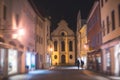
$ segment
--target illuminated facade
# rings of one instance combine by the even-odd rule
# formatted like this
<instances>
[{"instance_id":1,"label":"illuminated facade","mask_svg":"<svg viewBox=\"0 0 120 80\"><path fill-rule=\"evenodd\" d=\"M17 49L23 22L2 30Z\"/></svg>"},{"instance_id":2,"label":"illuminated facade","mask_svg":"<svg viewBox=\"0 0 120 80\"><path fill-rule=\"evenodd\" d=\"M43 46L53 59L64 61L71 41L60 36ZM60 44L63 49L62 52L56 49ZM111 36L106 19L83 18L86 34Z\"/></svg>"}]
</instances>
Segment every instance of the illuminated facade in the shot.
<instances>
[{"instance_id":1,"label":"illuminated facade","mask_svg":"<svg viewBox=\"0 0 120 80\"><path fill-rule=\"evenodd\" d=\"M110 0L100 0L101 17L102 31L102 39L103 43L102 41L103 44L101 48L102 48L103 54L102 53L103 57L103 72L108 73L106 74L120 75L120 0L114 0L116 1Z\"/></svg>"},{"instance_id":2,"label":"illuminated facade","mask_svg":"<svg viewBox=\"0 0 120 80\"><path fill-rule=\"evenodd\" d=\"M39 69L43 67L43 63L44 59L43 61L45 51L43 50L45 50L44 47L45 47L44 44L45 46L44 41L44 27L45 29L44 24L44 19L38 16L37 15L37 19L36 32L36 44L37 58L37 68Z\"/></svg>"},{"instance_id":3,"label":"illuminated facade","mask_svg":"<svg viewBox=\"0 0 120 80\"><path fill-rule=\"evenodd\" d=\"M37 59L37 69L46 68L50 67L49 66L49 61L46 59L49 57L48 53L49 55L48 46L49 46L48 42L50 38L50 23L49 19L41 17L38 16L37 19L36 34L36 45Z\"/></svg>"},{"instance_id":4,"label":"illuminated facade","mask_svg":"<svg viewBox=\"0 0 120 80\"><path fill-rule=\"evenodd\" d=\"M81 24L82 20L81 19L81 14L79 10L77 17L77 29L76 34L77 38L76 42L77 48L77 55L76 53L77 58L80 58L80 35L79 31L82 26Z\"/></svg>"},{"instance_id":5,"label":"illuminated facade","mask_svg":"<svg viewBox=\"0 0 120 80\"><path fill-rule=\"evenodd\" d=\"M75 63L75 37L74 33L68 26L67 22L65 20L61 20L58 24L58 27L52 32L51 36L53 43L53 51L51 55L52 59L52 65L69 65L67 64L74 65Z\"/></svg>"},{"instance_id":6,"label":"illuminated facade","mask_svg":"<svg viewBox=\"0 0 120 80\"><path fill-rule=\"evenodd\" d=\"M44 68L49 68L50 66L50 60L49 62L50 57L49 53L50 53L49 49L50 43L50 30L51 22L50 21L51 17L47 18L45 18L45 30L44 35L45 39L44 37L45 46L45 50L44 48L45 52L44 56L45 54L44 59Z\"/></svg>"},{"instance_id":7,"label":"illuminated facade","mask_svg":"<svg viewBox=\"0 0 120 80\"><path fill-rule=\"evenodd\" d=\"M84 65L85 69L87 65L87 54L88 50L87 47L85 47L87 43L87 25L85 23L80 30L79 32L80 34L80 59L84 61Z\"/></svg>"},{"instance_id":8,"label":"illuminated facade","mask_svg":"<svg viewBox=\"0 0 120 80\"><path fill-rule=\"evenodd\" d=\"M34 11L31 6L27 0L0 0L0 76L2 76L2 77L14 74L23 73L25 72L25 66L28 66L29 70L35 69L35 35L35 23L36 13L35 15ZM20 30L23 29L25 30L23 32L19 33L17 32L20 32L16 30ZM18 36L15 37L15 35L16 35ZM20 34L22 33L22 35ZM13 36L14 35L14 38Z\"/></svg>"},{"instance_id":9,"label":"illuminated facade","mask_svg":"<svg viewBox=\"0 0 120 80\"><path fill-rule=\"evenodd\" d=\"M84 67L86 68L87 57L86 52L87 54L87 51L84 47L84 46L87 42L87 29L86 20L82 19L81 20L81 15L79 10L77 17L77 29L76 34L77 38L76 36L77 41L76 39L77 53L77 59L82 60L83 60L85 64Z\"/></svg>"},{"instance_id":10,"label":"illuminated facade","mask_svg":"<svg viewBox=\"0 0 120 80\"><path fill-rule=\"evenodd\" d=\"M49 49L48 51L50 36L50 28L51 22L50 21L51 17L50 16L48 17L43 17L37 9L37 7L36 7L34 2L32 1L34 0L30 0L30 2L36 14L36 21L35 19L36 23L35 27L36 25L35 30L35 50L37 54L36 55L36 68L38 69L47 68L51 67L49 66L50 62L48 61L49 55Z\"/></svg>"}]
</instances>

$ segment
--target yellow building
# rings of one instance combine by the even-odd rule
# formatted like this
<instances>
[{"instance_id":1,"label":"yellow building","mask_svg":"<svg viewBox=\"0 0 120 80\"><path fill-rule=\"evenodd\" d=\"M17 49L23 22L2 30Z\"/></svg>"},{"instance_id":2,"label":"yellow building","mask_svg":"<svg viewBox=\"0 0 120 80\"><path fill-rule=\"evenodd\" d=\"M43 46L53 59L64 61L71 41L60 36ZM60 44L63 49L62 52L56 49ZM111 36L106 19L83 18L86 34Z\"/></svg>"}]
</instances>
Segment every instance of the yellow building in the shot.
<instances>
[{"instance_id":1,"label":"yellow building","mask_svg":"<svg viewBox=\"0 0 120 80\"><path fill-rule=\"evenodd\" d=\"M52 59L52 65L69 65L67 64L71 65L75 64L75 37L74 33L68 26L67 22L65 20L61 20L58 24L58 27L52 32L51 36L53 43L53 51L51 55Z\"/></svg>"},{"instance_id":2,"label":"yellow building","mask_svg":"<svg viewBox=\"0 0 120 80\"><path fill-rule=\"evenodd\" d=\"M80 30L79 33L80 31L80 59L84 61L86 67L86 62L87 64L86 60L87 62L87 53L88 49L87 44L87 30L86 32L87 28L87 25L85 23Z\"/></svg>"}]
</instances>

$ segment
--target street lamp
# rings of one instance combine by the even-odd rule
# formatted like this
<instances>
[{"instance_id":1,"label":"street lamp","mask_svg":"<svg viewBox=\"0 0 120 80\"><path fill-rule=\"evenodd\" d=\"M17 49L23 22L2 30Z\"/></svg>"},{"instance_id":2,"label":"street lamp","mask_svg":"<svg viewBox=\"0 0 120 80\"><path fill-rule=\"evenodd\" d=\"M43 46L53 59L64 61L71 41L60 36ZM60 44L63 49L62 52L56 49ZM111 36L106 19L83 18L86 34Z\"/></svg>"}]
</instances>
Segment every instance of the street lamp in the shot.
<instances>
[{"instance_id":1,"label":"street lamp","mask_svg":"<svg viewBox=\"0 0 120 80\"><path fill-rule=\"evenodd\" d=\"M24 29L19 29L15 31L18 31L16 32L12 35L13 40L14 39L18 39L17 38L24 35L25 33Z\"/></svg>"}]
</instances>

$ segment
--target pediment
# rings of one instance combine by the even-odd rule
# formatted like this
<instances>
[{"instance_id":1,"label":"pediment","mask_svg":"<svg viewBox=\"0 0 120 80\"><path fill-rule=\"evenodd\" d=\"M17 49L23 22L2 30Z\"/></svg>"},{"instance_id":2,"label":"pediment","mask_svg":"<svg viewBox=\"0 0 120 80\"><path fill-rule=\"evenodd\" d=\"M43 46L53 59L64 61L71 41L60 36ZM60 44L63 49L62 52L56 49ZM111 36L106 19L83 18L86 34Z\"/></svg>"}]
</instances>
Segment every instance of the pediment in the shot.
<instances>
[{"instance_id":1,"label":"pediment","mask_svg":"<svg viewBox=\"0 0 120 80\"><path fill-rule=\"evenodd\" d=\"M50 34L53 35L60 35L61 32L66 32L68 36L69 35L74 35L74 32L68 27L68 23L64 20L62 20L58 23L58 27Z\"/></svg>"}]
</instances>

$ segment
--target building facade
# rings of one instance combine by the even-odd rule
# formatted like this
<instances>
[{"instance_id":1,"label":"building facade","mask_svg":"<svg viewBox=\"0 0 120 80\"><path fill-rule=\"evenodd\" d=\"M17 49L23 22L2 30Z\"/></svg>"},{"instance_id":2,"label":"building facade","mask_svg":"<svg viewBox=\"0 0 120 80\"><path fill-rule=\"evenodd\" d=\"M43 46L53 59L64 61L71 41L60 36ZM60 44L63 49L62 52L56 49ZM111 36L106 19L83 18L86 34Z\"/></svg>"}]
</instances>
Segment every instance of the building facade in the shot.
<instances>
[{"instance_id":1,"label":"building facade","mask_svg":"<svg viewBox=\"0 0 120 80\"><path fill-rule=\"evenodd\" d=\"M76 44L77 48L76 46L77 50L77 57L80 61L81 49L82 46L81 45L81 35L80 31L83 26L85 26L86 22L86 20L81 18L81 16L80 9L77 16L77 25L76 38ZM84 30L83 28L82 30ZM86 31L85 32L86 34Z\"/></svg>"},{"instance_id":2,"label":"building facade","mask_svg":"<svg viewBox=\"0 0 120 80\"><path fill-rule=\"evenodd\" d=\"M103 58L103 72L108 74L119 75L120 75L120 0L112 1L114 0L100 0L101 17L102 31L102 39L103 43L102 41L103 44L101 48L102 48L103 54L102 52Z\"/></svg>"},{"instance_id":3,"label":"building facade","mask_svg":"<svg viewBox=\"0 0 120 80\"><path fill-rule=\"evenodd\" d=\"M75 63L75 35L73 31L69 28L67 22L65 20L61 20L58 24L58 27L52 32L51 36L53 43L53 51L51 55L52 59L52 65L69 65L67 64L71 65L74 65Z\"/></svg>"},{"instance_id":4,"label":"building facade","mask_svg":"<svg viewBox=\"0 0 120 80\"><path fill-rule=\"evenodd\" d=\"M86 46L87 42L87 26L88 25L84 24L79 31L80 37L80 60L84 61L84 68L87 68L87 57L88 47Z\"/></svg>"},{"instance_id":5,"label":"building facade","mask_svg":"<svg viewBox=\"0 0 120 80\"><path fill-rule=\"evenodd\" d=\"M81 25L81 20L82 22L81 18L81 14L79 10L77 17L77 25L76 38L76 42L77 50L77 54L76 55L79 60L80 58L80 35L79 31L82 26Z\"/></svg>"},{"instance_id":6,"label":"building facade","mask_svg":"<svg viewBox=\"0 0 120 80\"><path fill-rule=\"evenodd\" d=\"M50 40L51 42L50 37L50 30L51 22L50 21L51 17L47 17L49 18L45 18L45 33L44 31L45 35L44 33L45 39L44 38L45 44L45 55L44 64L44 68L49 68L51 63L50 60L50 49L49 51L50 44Z\"/></svg>"},{"instance_id":7,"label":"building facade","mask_svg":"<svg viewBox=\"0 0 120 80\"><path fill-rule=\"evenodd\" d=\"M35 69L35 38L35 23L36 25L35 21L36 15L34 11L28 1L29 0L0 0L0 76L4 77L6 76L20 73L24 73L26 70L26 68L30 70Z\"/></svg>"},{"instance_id":8,"label":"building facade","mask_svg":"<svg viewBox=\"0 0 120 80\"><path fill-rule=\"evenodd\" d=\"M88 63L87 61L88 65L87 63L88 69L90 69L96 71L101 71L102 63L102 53L101 48L102 42L101 27L100 16L100 12L99 1L95 1L90 13L88 18L87 21L87 39L88 43L87 44L89 48L88 55L87 53L87 57L88 61L87 59Z\"/></svg>"},{"instance_id":9,"label":"building facade","mask_svg":"<svg viewBox=\"0 0 120 80\"><path fill-rule=\"evenodd\" d=\"M37 7L34 2L33 0L30 0L30 2L36 14L36 18L35 22L36 20L35 34L36 38L35 36L35 51L37 52L36 57L36 69L49 68L50 66L49 67L50 62L48 61L49 55L48 56L49 52L48 47L49 47L50 33L50 28L51 22L50 21L51 17L50 16L48 17L42 16L42 15L37 8Z\"/></svg>"}]
</instances>

